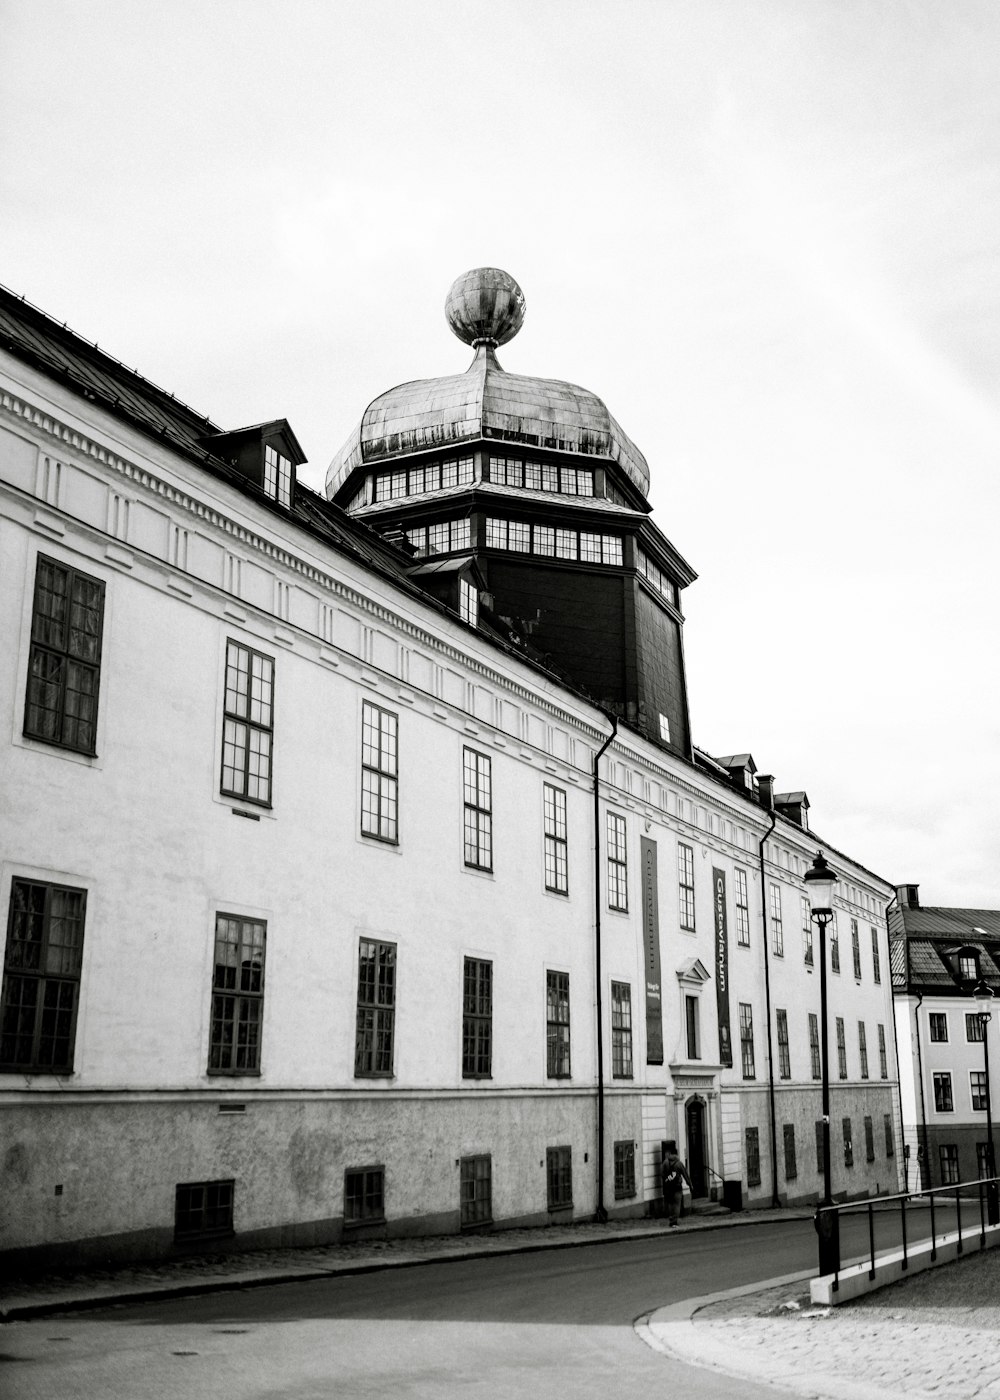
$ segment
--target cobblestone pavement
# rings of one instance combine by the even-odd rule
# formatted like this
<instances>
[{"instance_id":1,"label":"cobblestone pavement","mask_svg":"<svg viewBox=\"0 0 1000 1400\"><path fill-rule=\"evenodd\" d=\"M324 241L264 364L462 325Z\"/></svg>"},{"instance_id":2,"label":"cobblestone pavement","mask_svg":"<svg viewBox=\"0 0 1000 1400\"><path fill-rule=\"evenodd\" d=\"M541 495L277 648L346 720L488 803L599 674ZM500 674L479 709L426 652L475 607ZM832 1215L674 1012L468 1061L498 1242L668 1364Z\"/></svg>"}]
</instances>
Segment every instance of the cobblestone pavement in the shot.
<instances>
[{"instance_id":1,"label":"cobblestone pavement","mask_svg":"<svg viewBox=\"0 0 1000 1400\"><path fill-rule=\"evenodd\" d=\"M955 1261L885 1287L864 1298L832 1308L811 1306L807 1275L753 1290L741 1290L660 1310L647 1321L647 1341L673 1357L749 1380L768 1383L817 1400L880 1400L905 1395L908 1400L1000 1400L1000 1248L972 1251Z\"/></svg>"},{"instance_id":2,"label":"cobblestone pavement","mask_svg":"<svg viewBox=\"0 0 1000 1400\"><path fill-rule=\"evenodd\" d=\"M115 1301L174 1296L369 1271L435 1261L585 1245L664 1234L668 1227L667 1220L639 1218L598 1224L581 1222L568 1225L504 1230L482 1235L455 1235L340 1244L310 1248L282 1248L229 1254L211 1254L125 1267L62 1272L0 1281L0 1321L36 1316L55 1311L104 1305ZM679 1229L688 1231L749 1226L762 1221L811 1219L811 1211L792 1209L684 1216Z\"/></svg>"}]
</instances>

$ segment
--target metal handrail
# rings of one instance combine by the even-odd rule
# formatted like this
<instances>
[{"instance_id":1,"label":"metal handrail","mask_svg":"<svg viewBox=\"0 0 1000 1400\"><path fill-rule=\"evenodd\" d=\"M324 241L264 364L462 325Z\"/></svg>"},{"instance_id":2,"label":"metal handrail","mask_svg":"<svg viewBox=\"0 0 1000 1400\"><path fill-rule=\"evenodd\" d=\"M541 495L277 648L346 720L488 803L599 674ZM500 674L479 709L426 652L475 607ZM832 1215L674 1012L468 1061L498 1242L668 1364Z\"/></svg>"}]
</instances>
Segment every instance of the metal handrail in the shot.
<instances>
[{"instance_id":1,"label":"metal handrail","mask_svg":"<svg viewBox=\"0 0 1000 1400\"><path fill-rule=\"evenodd\" d=\"M839 1218L841 1214L868 1212L870 1266L868 1276L873 1280L876 1272L875 1225L874 1220L876 1205L882 1210L899 1202L902 1243L901 1271L907 1271L909 1264L906 1207L908 1202L925 1199L929 1200L931 1235L931 1261L937 1260L938 1233L935 1209L936 1197L943 1196L954 1201L956 1210L957 1252L962 1255L965 1244L961 1209L963 1194L968 1203L970 1195L978 1197L979 1211L979 1240L981 1249L985 1248L987 1225L996 1223L996 1196L1000 1177L989 1177L961 1183L850 1202L817 1207L815 1221L819 1233L821 1216L836 1214L838 1221L837 1236L839 1240ZM832 1290L838 1291L841 1266L838 1252Z\"/></svg>"}]
</instances>

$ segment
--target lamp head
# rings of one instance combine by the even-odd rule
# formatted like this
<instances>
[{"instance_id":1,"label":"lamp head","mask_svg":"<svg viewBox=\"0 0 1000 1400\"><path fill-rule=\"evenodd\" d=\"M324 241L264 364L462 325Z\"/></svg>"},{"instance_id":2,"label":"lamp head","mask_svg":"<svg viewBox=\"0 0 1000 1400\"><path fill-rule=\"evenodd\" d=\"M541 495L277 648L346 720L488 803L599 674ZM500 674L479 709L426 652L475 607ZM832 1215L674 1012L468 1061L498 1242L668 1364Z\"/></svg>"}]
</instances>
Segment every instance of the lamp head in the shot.
<instances>
[{"instance_id":1,"label":"lamp head","mask_svg":"<svg viewBox=\"0 0 1000 1400\"><path fill-rule=\"evenodd\" d=\"M831 917L833 912L833 896L836 883L836 878L821 852L817 852L812 866L805 872L804 879L810 905L811 917L815 919Z\"/></svg>"}]
</instances>

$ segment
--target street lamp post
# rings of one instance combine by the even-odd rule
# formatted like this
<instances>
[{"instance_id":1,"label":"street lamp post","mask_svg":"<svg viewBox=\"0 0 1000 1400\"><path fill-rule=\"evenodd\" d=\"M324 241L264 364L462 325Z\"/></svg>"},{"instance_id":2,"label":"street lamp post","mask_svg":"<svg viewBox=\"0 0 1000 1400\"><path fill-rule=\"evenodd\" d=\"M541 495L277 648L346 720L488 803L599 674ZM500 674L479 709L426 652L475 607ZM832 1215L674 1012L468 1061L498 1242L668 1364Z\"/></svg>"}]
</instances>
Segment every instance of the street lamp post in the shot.
<instances>
[{"instance_id":1,"label":"street lamp post","mask_svg":"<svg viewBox=\"0 0 1000 1400\"><path fill-rule=\"evenodd\" d=\"M991 1007L994 993L981 976L973 989L984 1049L984 1081L986 1108L987 1146L986 1156L987 1192L987 1224L994 1225L1000 1223L1000 1203L996 1178L996 1166L994 1152L988 1043L988 1026L992 1018Z\"/></svg>"},{"instance_id":2,"label":"street lamp post","mask_svg":"<svg viewBox=\"0 0 1000 1400\"><path fill-rule=\"evenodd\" d=\"M839 1216L833 1205L831 1175L829 1045L827 1001L826 929L833 916L832 902L836 879L822 854L818 851L813 864L804 876L810 905L810 917L819 927L820 996L823 1147L823 1196L819 1203L815 1219L818 1241L820 1276L836 1273L840 1268Z\"/></svg>"}]
</instances>

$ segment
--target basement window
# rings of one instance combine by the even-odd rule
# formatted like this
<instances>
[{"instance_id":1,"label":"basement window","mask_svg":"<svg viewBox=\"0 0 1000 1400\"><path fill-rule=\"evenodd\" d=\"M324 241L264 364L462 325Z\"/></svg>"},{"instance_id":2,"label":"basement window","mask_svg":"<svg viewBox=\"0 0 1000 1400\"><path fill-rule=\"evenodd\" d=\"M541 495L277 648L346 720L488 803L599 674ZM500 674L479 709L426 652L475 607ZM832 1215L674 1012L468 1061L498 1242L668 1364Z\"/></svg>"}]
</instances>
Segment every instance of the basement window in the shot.
<instances>
[{"instance_id":1,"label":"basement window","mask_svg":"<svg viewBox=\"0 0 1000 1400\"><path fill-rule=\"evenodd\" d=\"M233 1234L234 1179L178 1184L175 1193L175 1240L179 1242L224 1237Z\"/></svg>"}]
</instances>

